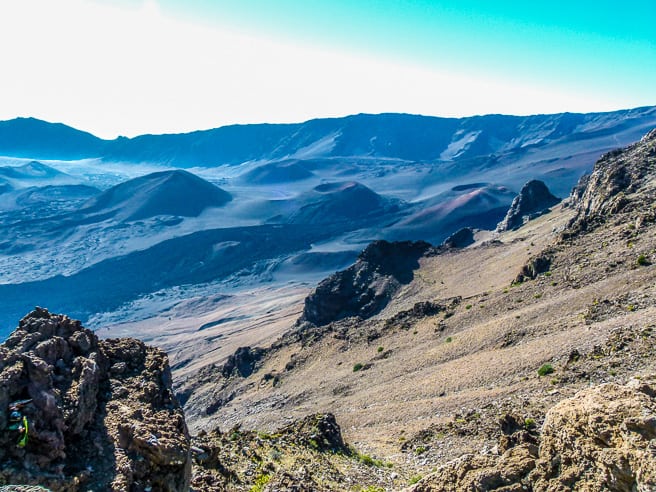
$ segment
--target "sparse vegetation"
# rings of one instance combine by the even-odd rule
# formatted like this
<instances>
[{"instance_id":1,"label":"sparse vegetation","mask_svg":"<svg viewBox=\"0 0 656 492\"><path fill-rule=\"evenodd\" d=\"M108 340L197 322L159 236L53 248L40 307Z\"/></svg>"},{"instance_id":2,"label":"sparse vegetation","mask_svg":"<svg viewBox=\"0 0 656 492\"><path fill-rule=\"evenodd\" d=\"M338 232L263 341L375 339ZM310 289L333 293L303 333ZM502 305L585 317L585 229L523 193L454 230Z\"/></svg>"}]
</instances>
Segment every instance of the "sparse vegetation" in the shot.
<instances>
[{"instance_id":1,"label":"sparse vegetation","mask_svg":"<svg viewBox=\"0 0 656 492\"><path fill-rule=\"evenodd\" d=\"M466 309L468 310L472 308L472 304L468 304L465 306L465 310Z\"/></svg>"},{"instance_id":2,"label":"sparse vegetation","mask_svg":"<svg viewBox=\"0 0 656 492\"><path fill-rule=\"evenodd\" d=\"M254 485L249 489L249 492L262 492L265 488L265 487L271 479L271 476L268 474L262 474L256 478Z\"/></svg>"},{"instance_id":3,"label":"sparse vegetation","mask_svg":"<svg viewBox=\"0 0 656 492\"><path fill-rule=\"evenodd\" d=\"M537 372L539 376L543 377L554 372L554 369L552 365L548 363L545 363L539 368Z\"/></svg>"},{"instance_id":4,"label":"sparse vegetation","mask_svg":"<svg viewBox=\"0 0 656 492\"><path fill-rule=\"evenodd\" d=\"M385 492L385 489L382 487L372 485L358 489L359 492Z\"/></svg>"},{"instance_id":5,"label":"sparse vegetation","mask_svg":"<svg viewBox=\"0 0 656 492\"><path fill-rule=\"evenodd\" d=\"M534 419L532 418L525 418L524 425L525 429L528 430L532 429L536 427L536 423Z\"/></svg>"},{"instance_id":6,"label":"sparse vegetation","mask_svg":"<svg viewBox=\"0 0 656 492\"><path fill-rule=\"evenodd\" d=\"M415 454L419 455L425 453L427 450L428 449L424 446L420 446L415 449Z\"/></svg>"},{"instance_id":7,"label":"sparse vegetation","mask_svg":"<svg viewBox=\"0 0 656 492\"><path fill-rule=\"evenodd\" d=\"M423 478L422 475L415 475L411 477L409 481L409 485L412 485L417 483Z\"/></svg>"},{"instance_id":8,"label":"sparse vegetation","mask_svg":"<svg viewBox=\"0 0 656 492\"><path fill-rule=\"evenodd\" d=\"M361 370L363 368L363 364L359 363L356 363L353 367L353 372L357 372Z\"/></svg>"},{"instance_id":9,"label":"sparse vegetation","mask_svg":"<svg viewBox=\"0 0 656 492\"><path fill-rule=\"evenodd\" d=\"M382 346L380 346L377 348L377 352L380 353L384 351L384 347Z\"/></svg>"},{"instance_id":10,"label":"sparse vegetation","mask_svg":"<svg viewBox=\"0 0 656 492\"><path fill-rule=\"evenodd\" d=\"M360 453L355 450L352 450L355 457L362 463L368 466L383 467L384 463L382 460L376 459L366 454Z\"/></svg>"},{"instance_id":11,"label":"sparse vegetation","mask_svg":"<svg viewBox=\"0 0 656 492\"><path fill-rule=\"evenodd\" d=\"M636 261L638 266L646 266L650 265L650 262L646 256L647 255L641 254L640 254L637 259Z\"/></svg>"},{"instance_id":12,"label":"sparse vegetation","mask_svg":"<svg viewBox=\"0 0 656 492\"><path fill-rule=\"evenodd\" d=\"M450 336L445 339L445 343L451 343L452 341L452 337Z\"/></svg>"}]
</instances>

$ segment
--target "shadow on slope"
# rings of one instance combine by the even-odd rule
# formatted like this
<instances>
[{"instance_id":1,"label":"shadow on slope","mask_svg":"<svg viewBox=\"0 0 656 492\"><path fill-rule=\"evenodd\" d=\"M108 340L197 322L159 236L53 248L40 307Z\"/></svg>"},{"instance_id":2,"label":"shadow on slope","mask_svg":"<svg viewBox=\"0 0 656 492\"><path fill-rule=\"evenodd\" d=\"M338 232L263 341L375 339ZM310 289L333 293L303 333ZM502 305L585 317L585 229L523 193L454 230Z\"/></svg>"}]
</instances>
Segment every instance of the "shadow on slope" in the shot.
<instances>
[{"instance_id":1,"label":"shadow on slope","mask_svg":"<svg viewBox=\"0 0 656 492\"><path fill-rule=\"evenodd\" d=\"M58 276L42 281L0 285L0 336L6 336L13 322L36 305L47 305L58 311L65 311L77 318L85 320L92 314L116 309L120 305L141 295L173 286L211 282L251 269L250 273L257 273L258 264L267 263L292 252L310 248L312 242L323 240L335 232L328 227L288 226L265 226L207 230L165 241L145 250L102 261L71 276Z\"/></svg>"}]
</instances>

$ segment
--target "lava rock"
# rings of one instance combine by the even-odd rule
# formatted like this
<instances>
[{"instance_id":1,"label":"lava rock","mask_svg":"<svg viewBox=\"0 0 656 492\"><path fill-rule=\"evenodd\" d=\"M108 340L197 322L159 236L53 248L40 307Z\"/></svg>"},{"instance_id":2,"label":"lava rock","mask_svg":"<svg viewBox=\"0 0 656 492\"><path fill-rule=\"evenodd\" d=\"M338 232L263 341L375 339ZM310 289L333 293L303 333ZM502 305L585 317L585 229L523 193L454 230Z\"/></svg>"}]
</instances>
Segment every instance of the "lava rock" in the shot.
<instances>
[{"instance_id":1,"label":"lava rock","mask_svg":"<svg viewBox=\"0 0 656 492\"><path fill-rule=\"evenodd\" d=\"M171 378L167 355L134 339L99 340L95 334L67 316L52 314L45 309L37 308L20 321L19 326L0 347L0 463L0 484L13 483L44 486L53 491L102 490L143 490L148 487L154 490L177 491L187 490L190 479L189 435L181 408L171 392ZM28 421L28 440L24 447L18 446L19 435L8 427L9 406L23 400L21 411Z\"/></svg>"},{"instance_id":2,"label":"lava rock","mask_svg":"<svg viewBox=\"0 0 656 492\"><path fill-rule=\"evenodd\" d=\"M523 225L525 220L533 218L549 211L549 209L560 201L560 199L551 194L544 182L537 180L531 180L524 185L513 201L503 221L498 224L497 231L500 232L517 229Z\"/></svg>"},{"instance_id":3,"label":"lava rock","mask_svg":"<svg viewBox=\"0 0 656 492\"><path fill-rule=\"evenodd\" d=\"M474 230L468 226L457 231L450 236L442 243L442 247L449 248L463 248L468 246L474 243Z\"/></svg>"},{"instance_id":4,"label":"lava rock","mask_svg":"<svg viewBox=\"0 0 656 492\"><path fill-rule=\"evenodd\" d=\"M345 270L338 272L323 280L305 300L303 313L297 324L302 325L305 321L320 326L348 317L357 316L366 319L380 312L387 304L393 295L401 286L410 282L413 277L413 271L419 267L418 260L433 248L430 244L422 241L391 242L380 240L372 243L360 254L356 263Z\"/></svg>"}]
</instances>

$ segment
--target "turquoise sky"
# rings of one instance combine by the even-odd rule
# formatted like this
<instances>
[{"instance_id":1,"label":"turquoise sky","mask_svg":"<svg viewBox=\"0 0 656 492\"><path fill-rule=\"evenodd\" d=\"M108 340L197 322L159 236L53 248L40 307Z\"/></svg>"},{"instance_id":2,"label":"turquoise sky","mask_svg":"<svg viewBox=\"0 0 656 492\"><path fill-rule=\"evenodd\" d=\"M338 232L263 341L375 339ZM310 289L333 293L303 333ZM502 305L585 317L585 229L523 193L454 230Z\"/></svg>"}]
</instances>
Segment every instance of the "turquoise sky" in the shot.
<instances>
[{"instance_id":1,"label":"turquoise sky","mask_svg":"<svg viewBox=\"0 0 656 492\"><path fill-rule=\"evenodd\" d=\"M447 1L403 0L275 0L163 0L159 3L165 8L208 23L221 24L274 37L353 51L380 58L402 60L424 66L455 69L464 72L527 81L539 80L569 88L594 87L608 92L621 91L633 100L656 104L656 0L543 1L473 0Z\"/></svg>"},{"instance_id":2,"label":"turquoise sky","mask_svg":"<svg viewBox=\"0 0 656 492\"><path fill-rule=\"evenodd\" d=\"M413 0L56 0L0 1L0 46L11 47L0 51L0 119L27 116L63 122L108 138L123 135L182 132L237 123L290 122L360 113L400 112L440 116L466 116L491 113L520 114L609 111L656 104L656 0L538 1L479 0L439 1Z\"/></svg>"}]
</instances>

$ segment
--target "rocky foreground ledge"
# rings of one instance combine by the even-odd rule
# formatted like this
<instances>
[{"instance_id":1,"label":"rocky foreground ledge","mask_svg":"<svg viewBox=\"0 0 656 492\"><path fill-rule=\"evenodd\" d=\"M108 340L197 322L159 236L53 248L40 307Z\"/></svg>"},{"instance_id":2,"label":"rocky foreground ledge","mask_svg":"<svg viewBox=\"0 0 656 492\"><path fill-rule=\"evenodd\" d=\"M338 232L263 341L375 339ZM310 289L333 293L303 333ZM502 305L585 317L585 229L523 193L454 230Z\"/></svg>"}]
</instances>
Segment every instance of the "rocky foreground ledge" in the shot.
<instances>
[{"instance_id":1,"label":"rocky foreground ledge","mask_svg":"<svg viewBox=\"0 0 656 492\"><path fill-rule=\"evenodd\" d=\"M163 491L187 491L191 476L190 440L182 410L171 390L171 376L166 354L135 339L100 340L77 321L38 308L21 320L18 327L0 348L0 486L8 484L38 484L54 491L100 490ZM29 424L28 438L25 447L18 446L19 434L11 429L10 408L17 401L26 401L20 411Z\"/></svg>"},{"instance_id":2,"label":"rocky foreground ledge","mask_svg":"<svg viewBox=\"0 0 656 492\"><path fill-rule=\"evenodd\" d=\"M575 490L584 491L656 491L656 375L647 378L633 379L623 386L610 382L581 391L571 398L561 401L548 412L540 433L533 430L531 422L520 421L507 415L500 423L504 433L494 451L487 454L466 455L443 466L405 492L489 491L510 492L530 491L539 492Z\"/></svg>"}]
</instances>

